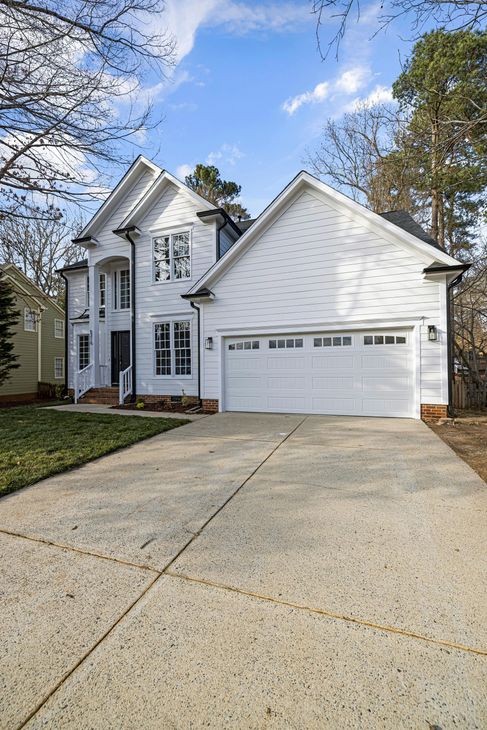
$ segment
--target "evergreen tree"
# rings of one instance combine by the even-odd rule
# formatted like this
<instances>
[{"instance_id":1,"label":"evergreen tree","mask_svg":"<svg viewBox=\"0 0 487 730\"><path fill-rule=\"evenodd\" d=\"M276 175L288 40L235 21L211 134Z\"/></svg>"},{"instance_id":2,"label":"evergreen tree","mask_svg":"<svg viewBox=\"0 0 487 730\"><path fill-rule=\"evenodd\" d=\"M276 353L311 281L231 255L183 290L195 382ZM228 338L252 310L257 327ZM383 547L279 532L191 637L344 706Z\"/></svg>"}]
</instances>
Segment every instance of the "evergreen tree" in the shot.
<instances>
[{"instance_id":1,"label":"evergreen tree","mask_svg":"<svg viewBox=\"0 0 487 730\"><path fill-rule=\"evenodd\" d=\"M250 216L248 211L236 200L240 194L241 190L241 186L232 181L222 180L220 173L217 167L210 165L197 164L192 174L185 177L185 184L204 198L218 207L222 208L234 219L248 219Z\"/></svg>"},{"instance_id":2,"label":"evergreen tree","mask_svg":"<svg viewBox=\"0 0 487 730\"><path fill-rule=\"evenodd\" d=\"M19 318L20 312L15 309L15 297L12 289L8 282L4 273L0 271L0 386L10 377L11 370L20 367L16 361L18 357L14 352L14 346L12 340L12 330Z\"/></svg>"}]
</instances>

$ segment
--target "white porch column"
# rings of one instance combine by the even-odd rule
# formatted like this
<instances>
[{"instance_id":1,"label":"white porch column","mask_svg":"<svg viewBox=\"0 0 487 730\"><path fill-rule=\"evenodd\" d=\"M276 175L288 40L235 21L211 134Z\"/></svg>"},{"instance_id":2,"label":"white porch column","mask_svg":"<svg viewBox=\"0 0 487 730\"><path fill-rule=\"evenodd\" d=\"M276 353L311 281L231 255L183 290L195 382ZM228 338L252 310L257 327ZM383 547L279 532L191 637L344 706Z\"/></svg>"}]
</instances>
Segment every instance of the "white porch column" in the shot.
<instances>
[{"instance_id":1,"label":"white porch column","mask_svg":"<svg viewBox=\"0 0 487 730\"><path fill-rule=\"evenodd\" d=\"M100 375L99 340L100 331L99 324L99 291L98 268L95 263L94 265L89 265L89 315L90 337L90 343L91 361L94 366L94 375L95 387L100 385Z\"/></svg>"}]
</instances>

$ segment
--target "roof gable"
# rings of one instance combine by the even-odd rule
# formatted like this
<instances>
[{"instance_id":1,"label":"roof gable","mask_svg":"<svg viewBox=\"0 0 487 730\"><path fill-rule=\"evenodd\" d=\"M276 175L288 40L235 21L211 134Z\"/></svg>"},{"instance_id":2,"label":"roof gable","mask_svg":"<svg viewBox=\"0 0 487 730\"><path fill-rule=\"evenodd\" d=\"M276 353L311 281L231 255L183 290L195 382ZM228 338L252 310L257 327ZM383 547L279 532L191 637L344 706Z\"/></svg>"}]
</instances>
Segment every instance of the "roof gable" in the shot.
<instances>
[{"instance_id":1,"label":"roof gable","mask_svg":"<svg viewBox=\"0 0 487 730\"><path fill-rule=\"evenodd\" d=\"M31 298L40 306L44 308L51 306L64 317L64 311L61 306L50 297L14 264L0 264L0 268L4 273L26 296Z\"/></svg>"},{"instance_id":2,"label":"roof gable","mask_svg":"<svg viewBox=\"0 0 487 730\"><path fill-rule=\"evenodd\" d=\"M90 238L94 233L114 212L136 180L142 175L144 171L148 172L154 177L162 174L162 169L141 155L132 163L132 164L92 218L78 236L75 240L86 239Z\"/></svg>"},{"instance_id":3,"label":"roof gable","mask_svg":"<svg viewBox=\"0 0 487 730\"><path fill-rule=\"evenodd\" d=\"M402 228L371 211L330 187L305 171L301 171L268 206L235 244L190 290L190 295L205 287L209 287L219 279L252 245L262 234L286 209L302 192L307 191L332 207L345 214L354 221L410 252L427 265L437 262L451 266L457 266L458 262L443 251L434 247Z\"/></svg>"}]
</instances>

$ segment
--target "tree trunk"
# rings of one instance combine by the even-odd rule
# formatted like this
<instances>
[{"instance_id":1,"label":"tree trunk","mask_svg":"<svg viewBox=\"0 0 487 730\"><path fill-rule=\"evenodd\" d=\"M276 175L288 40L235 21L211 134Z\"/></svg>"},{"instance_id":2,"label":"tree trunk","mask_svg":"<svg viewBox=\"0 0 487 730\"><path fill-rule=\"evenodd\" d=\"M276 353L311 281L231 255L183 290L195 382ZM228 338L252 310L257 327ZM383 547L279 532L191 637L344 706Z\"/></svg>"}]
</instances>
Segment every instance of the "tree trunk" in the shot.
<instances>
[{"instance_id":1,"label":"tree trunk","mask_svg":"<svg viewBox=\"0 0 487 730\"><path fill-rule=\"evenodd\" d=\"M439 231L439 217L440 193L437 186L438 182L437 178L438 172L437 157L438 151L439 125L437 117L433 117L431 121L431 234L434 239L438 241Z\"/></svg>"}]
</instances>

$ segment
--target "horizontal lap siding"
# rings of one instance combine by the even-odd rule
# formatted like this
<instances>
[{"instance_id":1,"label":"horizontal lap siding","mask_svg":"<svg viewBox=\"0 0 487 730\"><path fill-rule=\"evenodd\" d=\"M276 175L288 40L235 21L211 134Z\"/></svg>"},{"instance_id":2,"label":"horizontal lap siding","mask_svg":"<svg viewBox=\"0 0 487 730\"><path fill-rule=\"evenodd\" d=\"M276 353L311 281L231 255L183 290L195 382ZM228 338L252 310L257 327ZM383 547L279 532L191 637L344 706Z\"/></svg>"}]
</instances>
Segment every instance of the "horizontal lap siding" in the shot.
<instances>
[{"instance_id":1,"label":"horizontal lap siding","mask_svg":"<svg viewBox=\"0 0 487 730\"><path fill-rule=\"evenodd\" d=\"M216 252L215 225L202 223L196 214L201 208L189 197L171 184L155 204L139 225L143 233L136 245L137 337L137 392L143 394L158 394L181 395L183 390L188 395L197 395L197 316L189 303L181 298L191 287L214 263ZM191 378L165 377L156 377L154 373L154 354L153 331L155 322L172 317L176 319L189 319L192 324L192 374ZM178 282L153 283L152 258L152 230L162 229L168 231L187 226L192 230L191 279Z\"/></svg>"},{"instance_id":2,"label":"horizontal lap siding","mask_svg":"<svg viewBox=\"0 0 487 730\"><path fill-rule=\"evenodd\" d=\"M442 376L446 347L446 332L441 333L440 342L429 342L427 335L428 320L439 326L441 321L440 284L424 280L422 272L426 264L396 244L358 224L309 193L302 193L212 288L216 300L204 306L204 336L217 338L217 330L221 328L271 327L306 326L321 321L351 321L426 317L421 332L421 348L425 372L423 387L429 403L446 402L445 384ZM210 352L205 352L205 379L204 398L220 398L219 365L221 356L216 347Z\"/></svg>"}]
</instances>

